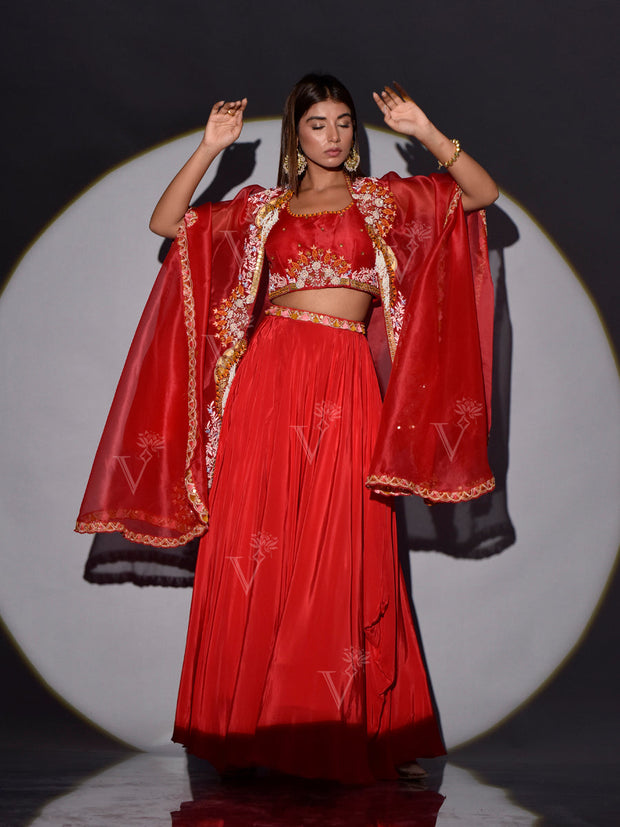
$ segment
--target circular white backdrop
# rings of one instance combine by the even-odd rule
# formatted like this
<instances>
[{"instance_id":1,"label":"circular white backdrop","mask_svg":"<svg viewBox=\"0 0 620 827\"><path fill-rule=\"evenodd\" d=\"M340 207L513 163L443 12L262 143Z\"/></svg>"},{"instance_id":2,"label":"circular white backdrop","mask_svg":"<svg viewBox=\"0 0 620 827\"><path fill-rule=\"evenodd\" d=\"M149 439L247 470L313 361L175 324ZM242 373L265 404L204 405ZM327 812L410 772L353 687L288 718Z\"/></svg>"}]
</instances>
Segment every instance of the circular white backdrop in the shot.
<instances>
[{"instance_id":1,"label":"circular white backdrop","mask_svg":"<svg viewBox=\"0 0 620 827\"><path fill-rule=\"evenodd\" d=\"M0 610L13 637L44 680L71 705L110 733L140 748L153 749L169 742L190 597L189 590L88 585L81 577L91 538L71 533L89 469L130 341L156 272L160 241L147 230L148 217L164 186L199 142L198 132L155 149L104 176L60 215L22 258L0 301L0 380L2 384L1 513L5 551L0 589ZM597 313L574 273L547 238L514 202L503 195L498 203L517 225L521 239L505 252L507 286L514 337L508 502L518 538L516 545L488 560L463 562L436 553L412 556L415 605L448 746L455 746L491 727L532 694L572 650L594 611L614 563L618 538L619 442L620 394L615 364ZM243 141L261 140L252 180L270 186L277 163L279 121L262 119L245 125ZM394 135L368 129L374 175L391 169L407 175Z\"/></svg>"}]
</instances>

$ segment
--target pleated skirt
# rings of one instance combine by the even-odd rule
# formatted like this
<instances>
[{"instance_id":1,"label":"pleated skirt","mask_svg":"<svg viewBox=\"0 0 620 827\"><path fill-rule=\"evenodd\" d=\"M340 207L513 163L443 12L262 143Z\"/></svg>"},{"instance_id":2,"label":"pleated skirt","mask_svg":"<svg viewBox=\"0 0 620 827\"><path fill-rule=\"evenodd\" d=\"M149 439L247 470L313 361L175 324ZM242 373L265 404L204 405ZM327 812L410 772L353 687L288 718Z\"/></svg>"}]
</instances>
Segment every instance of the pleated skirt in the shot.
<instances>
[{"instance_id":1,"label":"pleated skirt","mask_svg":"<svg viewBox=\"0 0 620 827\"><path fill-rule=\"evenodd\" d=\"M444 753L397 555L395 520L390 500L370 492L364 485L374 446L381 410L381 399L374 366L362 327L343 323L337 318L273 308L260 322L233 380L225 409L210 498L210 527L200 544L173 738L220 770L257 766L302 776L361 783L396 777L397 764Z\"/></svg>"}]
</instances>

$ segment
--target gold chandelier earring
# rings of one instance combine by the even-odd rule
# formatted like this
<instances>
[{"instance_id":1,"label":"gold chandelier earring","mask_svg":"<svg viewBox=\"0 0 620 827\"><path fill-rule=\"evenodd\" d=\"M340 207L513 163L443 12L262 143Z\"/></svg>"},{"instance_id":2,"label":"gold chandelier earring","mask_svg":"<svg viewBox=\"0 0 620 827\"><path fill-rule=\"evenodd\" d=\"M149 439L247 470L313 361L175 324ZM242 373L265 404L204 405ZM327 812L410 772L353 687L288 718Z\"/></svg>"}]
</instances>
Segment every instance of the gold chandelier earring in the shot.
<instances>
[{"instance_id":1,"label":"gold chandelier earring","mask_svg":"<svg viewBox=\"0 0 620 827\"><path fill-rule=\"evenodd\" d=\"M299 178L305 171L307 167L307 159L305 155L301 152L299 146L297 148L297 174Z\"/></svg>"},{"instance_id":2,"label":"gold chandelier earring","mask_svg":"<svg viewBox=\"0 0 620 827\"><path fill-rule=\"evenodd\" d=\"M359 165L360 161L360 156L355 145L352 145L349 153L347 158L344 163L344 167L348 172L352 173L356 171Z\"/></svg>"}]
</instances>

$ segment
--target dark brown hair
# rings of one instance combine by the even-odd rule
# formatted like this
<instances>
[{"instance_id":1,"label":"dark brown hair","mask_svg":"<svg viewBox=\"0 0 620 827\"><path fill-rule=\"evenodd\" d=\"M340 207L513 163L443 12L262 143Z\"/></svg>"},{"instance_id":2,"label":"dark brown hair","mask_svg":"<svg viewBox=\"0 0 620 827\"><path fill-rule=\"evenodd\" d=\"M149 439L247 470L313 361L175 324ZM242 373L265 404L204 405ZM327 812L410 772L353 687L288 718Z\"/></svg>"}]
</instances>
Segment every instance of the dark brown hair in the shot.
<instances>
[{"instance_id":1,"label":"dark brown hair","mask_svg":"<svg viewBox=\"0 0 620 827\"><path fill-rule=\"evenodd\" d=\"M278 185L287 187L297 194L299 186L299 180L297 172L297 151L298 139L297 132L300 119L314 103L331 100L345 104L350 109L353 126L353 146L357 149L357 122L354 102L348 90L338 79L331 75L313 74L306 74L301 80L297 82L289 94L285 103L282 122L280 158L278 176ZM284 159L288 160L288 175L284 169ZM348 173L352 177L356 177L357 173Z\"/></svg>"}]
</instances>

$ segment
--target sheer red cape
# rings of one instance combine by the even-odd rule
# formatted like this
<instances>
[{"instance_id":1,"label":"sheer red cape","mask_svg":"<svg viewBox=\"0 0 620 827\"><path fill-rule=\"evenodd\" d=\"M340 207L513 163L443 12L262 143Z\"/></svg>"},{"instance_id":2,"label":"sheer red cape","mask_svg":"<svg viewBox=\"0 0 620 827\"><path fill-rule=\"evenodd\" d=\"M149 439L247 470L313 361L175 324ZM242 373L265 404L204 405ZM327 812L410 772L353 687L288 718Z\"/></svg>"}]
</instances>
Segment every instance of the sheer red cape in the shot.
<instances>
[{"instance_id":1,"label":"sheer red cape","mask_svg":"<svg viewBox=\"0 0 620 827\"><path fill-rule=\"evenodd\" d=\"M231 201L190 210L161 269L138 326L98 448L76 526L78 532L119 532L132 541L162 548L178 546L205 532L208 522L210 477L227 389L265 303L264 241L284 199L282 191L247 187ZM484 213L464 214L458 188L447 174L404 179L392 173L382 179L356 179L351 190L375 246L382 279L382 306L372 309L367 333L384 396L382 421L366 485L386 494L417 494L430 501L456 502L483 495L494 485L486 454L490 419L493 294L488 262ZM252 422L247 422L247 438L252 439Z\"/></svg>"}]
</instances>

